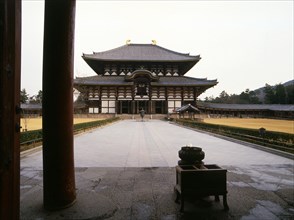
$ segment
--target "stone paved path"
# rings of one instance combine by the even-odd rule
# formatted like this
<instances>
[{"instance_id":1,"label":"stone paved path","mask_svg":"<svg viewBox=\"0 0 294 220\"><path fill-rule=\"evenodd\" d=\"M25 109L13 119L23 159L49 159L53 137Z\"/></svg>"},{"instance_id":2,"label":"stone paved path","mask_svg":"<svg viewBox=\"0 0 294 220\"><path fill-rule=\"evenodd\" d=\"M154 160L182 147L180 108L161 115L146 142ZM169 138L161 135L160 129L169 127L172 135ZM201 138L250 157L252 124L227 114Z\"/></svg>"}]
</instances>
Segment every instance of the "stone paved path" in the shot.
<instances>
[{"instance_id":1,"label":"stone paved path","mask_svg":"<svg viewBox=\"0 0 294 220\"><path fill-rule=\"evenodd\" d=\"M125 120L74 137L77 196L77 203L70 208L56 212L47 212L42 209L42 152L39 151L23 154L21 161L21 219L128 219L137 220L148 219L179 220L194 219L266 219L293 219L294 213L294 161L289 159L232 142L171 124L167 122L156 120L142 121ZM179 213L179 206L173 202L173 187L175 183L175 169L178 159L178 152L182 146L187 144L202 147L206 155L204 162L208 164L218 164L228 170L227 179L229 212L222 211L222 203L209 203L209 206L193 202L188 203L185 214Z\"/></svg>"},{"instance_id":2,"label":"stone paved path","mask_svg":"<svg viewBox=\"0 0 294 220\"><path fill-rule=\"evenodd\" d=\"M201 147L206 155L204 161L206 163L215 163L221 165L242 166L246 166L264 164L288 164L291 160L239 144L218 138L213 136L177 126L164 121L154 120L146 121L124 120L103 128L99 128L84 134L79 135L74 138L75 152L75 167L174 167L178 161L178 152L182 146L189 144ZM21 166L25 166L42 167L41 152L33 153L29 158L22 157Z\"/></svg>"}]
</instances>

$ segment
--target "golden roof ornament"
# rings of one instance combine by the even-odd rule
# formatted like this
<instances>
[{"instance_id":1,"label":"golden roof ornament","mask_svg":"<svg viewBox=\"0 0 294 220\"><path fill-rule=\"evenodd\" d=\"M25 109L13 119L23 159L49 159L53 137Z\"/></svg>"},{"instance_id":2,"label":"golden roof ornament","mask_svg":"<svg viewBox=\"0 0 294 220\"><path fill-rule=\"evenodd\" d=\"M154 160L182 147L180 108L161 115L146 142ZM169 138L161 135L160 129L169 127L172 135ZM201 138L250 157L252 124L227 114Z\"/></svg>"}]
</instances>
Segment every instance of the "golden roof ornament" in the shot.
<instances>
[{"instance_id":1,"label":"golden roof ornament","mask_svg":"<svg viewBox=\"0 0 294 220\"><path fill-rule=\"evenodd\" d=\"M157 41L156 43L156 40L152 40L152 44L155 45L156 45Z\"/></svg>"},{"instance_id":2,"label":"golden roof ornament","mask_svg":"<svg viewBox=\"0 0 294 220\"><path fill-rule=\"evenodd\" d=\"M129 45L131 41L129 38L127 41L126 39L126 45Z\"/></svg>"}]
</instances>

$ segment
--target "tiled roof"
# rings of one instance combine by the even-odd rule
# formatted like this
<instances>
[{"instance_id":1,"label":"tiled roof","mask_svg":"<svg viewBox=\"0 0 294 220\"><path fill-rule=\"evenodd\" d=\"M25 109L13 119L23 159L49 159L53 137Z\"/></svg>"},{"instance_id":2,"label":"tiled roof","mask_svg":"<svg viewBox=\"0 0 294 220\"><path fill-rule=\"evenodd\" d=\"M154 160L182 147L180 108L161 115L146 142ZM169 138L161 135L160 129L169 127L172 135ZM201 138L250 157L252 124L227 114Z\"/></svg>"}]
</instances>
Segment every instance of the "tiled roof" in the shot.
<instances>
[{"instance_id":1,"label":"tiled roof","mask_svg":"<svg viewBox=\"0 0 294 220\"><path fill-rule=\"evenodd\" d=\"M220 109L227 110L225 109L236 110L263 110L282 111L293 111L294 113L294 105L274 104L230 104L212 103L199 103L198 107L201 108Z\"/></svg>"},{"instance_id":2,"label":"tiled roof","mask_svg":"<svg viewBox=\"0 0 294 220\"><path fill-rule=\"evenodd\" d=\"M164 61L162 62L173 61L177 62L186 61L193 61L197 62L201 59L199 55L195 56L192 56L188 54L180 53L152 44L128 44L123 46L110 50L102 52L95 52L92 54L83 54L83 58L86 60L89 59L94 60L117 61L152 61L159 62Z\"/></svg>"},{"instance_id":3,"label":"tiled roof","mask_svg":"<svg viewBox=\"0 0 294 220\"><path fill-rule=\"evenodd\" d=\"M205 78L196 78L183 76L179 76L177 77L160 77L158 81L156 82L151 82L151 85L155 85L160 86L160 85L165 86L209 86L213 86L217 84L218 83L217 80L208 80Z\"/></svg>"},{"instance_id":4,"label":"tiled roof","mask_svg":"<svg viewBox=\"0 0 294 220\"><path fill-rule=\"evenodd\" d=\"M213 86L217 84L217 80L211 80L195 78L182 76L173 77L169 76L171 77L160 77L158 81L156 82L151 82L151 85L156 86ZM133 82L126 82L125 80L125 76L102 76L96 75L98 76L85 77L77 78L74 80L74 84L79 85L133 85Z\"/></svg>"},{"instance_id":5,"label":"tiled roof","mask_svg":"<svg viewBox=\"0 0 294 220\"><path fill-rule=\"evenodd\" d=\"M133 82L126 82L124 76L104 76L96 75L98 76L83 77L79 77L75 79L74 80L74 84L77 85L133 85Z\"/></svg>"},{"instance_id":6,"label":"tiled roof","mask_svg":"<svg viewBox=\"0 0 294 220\"><path fill-rule=\"evenodd\" d=\"M182 106L176 109L176 112L183 112L187 111L192 112L200 112L200 110L194 106L190 104L188 104L183 106Z\"/></svg>"},{"instance_id":7,"label":"tiled roof","mask_svg":"<svg viewBox=\"0 0 294 220\"><path fill-rule=\"evenodd\" d=\"M34 104L28 103L22 103L21 106L22 109L25 110L41 110L42 108L42 104L38 103Z\"/></svg>"}]
</instances>

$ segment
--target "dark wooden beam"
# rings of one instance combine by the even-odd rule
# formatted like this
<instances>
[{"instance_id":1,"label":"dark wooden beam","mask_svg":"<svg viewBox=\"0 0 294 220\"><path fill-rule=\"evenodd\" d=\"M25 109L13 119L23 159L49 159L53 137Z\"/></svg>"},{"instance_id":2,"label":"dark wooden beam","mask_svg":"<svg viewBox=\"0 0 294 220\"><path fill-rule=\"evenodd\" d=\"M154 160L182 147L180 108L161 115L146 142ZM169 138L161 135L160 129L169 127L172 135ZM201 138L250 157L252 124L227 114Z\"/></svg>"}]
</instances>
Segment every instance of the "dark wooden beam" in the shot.
<instances>
[{"instance_id":1,"label":"dark wooden beam","mask_svg":"<svg viewBox=\"0 0 294 220\"><path fill-rule=\"evenodd\" d=\"M73 204L76 199L74 168L73 137L73 81L74 43L75 5L75 0L45 0L45 7L44 45L43 58L43 165L44 173L43 177L44 187L44 208L48 210L56 210L68 207Z\"/></svg>"},{"instance_id":2,"label":"dark wooden beam","mask_svg":"<svg viewBox=\"0 0 294 220\"><path fill-rule=\"evenodd\" d=\"M19 189L20 185L20 150L19 146L20 128L20 110L19 106L20 100L20 91L21 39L21 0L1 0L0 3L0 81L0 219L19 219L19 200L20 194Z\"/></svg>"}]
</instances>

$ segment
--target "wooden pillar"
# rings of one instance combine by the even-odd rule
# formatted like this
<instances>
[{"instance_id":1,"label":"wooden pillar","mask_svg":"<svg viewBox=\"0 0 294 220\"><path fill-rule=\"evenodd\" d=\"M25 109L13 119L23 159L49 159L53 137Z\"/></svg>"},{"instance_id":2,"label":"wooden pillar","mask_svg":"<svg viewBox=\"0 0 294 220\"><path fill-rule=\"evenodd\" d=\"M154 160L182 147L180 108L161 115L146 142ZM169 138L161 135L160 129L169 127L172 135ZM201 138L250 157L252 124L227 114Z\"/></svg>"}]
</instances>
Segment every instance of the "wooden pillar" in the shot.
<instances>
[{"instance_id":1,"label":"wooden pillar","mask_svg":"<svg viewBox=\"0 0 294 220\"><path fill-rule=\"evenodd\" d=\"M68 207L73 204L76 199L74 169L73 140L73 99L72 95L73 87L74 37L75 11L75 0L59 0L59 1L45 0L44 46L43 57L43 165L44 173L43 177L44 191L44 208L48 210L56 210Z\"/></svg>"},{"instance_id":2,"label":"wooden pillar","mask_svg":"<svg viewBox=\"0 0 294 220\"><path fill-rule=\"evenodd\" d=\"M102 100L101 102L102 96L102 87L99 86L98 89L98 98L99 96L98 107L99 108L98 111L100 113L102 113Z\"/></svg>"},{"instance_id":3,"label":"wooden pillar","mask_svg":"<svg viewBox=\"0 0 294 220\"><path fill-rule=\"evenodd\" d=\"M132 114L135 114L136 112L135 107L136 109L135 104L136 106L135 99L135 83L132 87Z\"/></svg>"},{"instance_id":4,"label":"wooden pillar","mask_svg":"<svg viewBox=\"0 0 294 220\"><path fill-rule=\"evenodd\" d=\"M169 113L168 110L168 89L169 88L165 87L165 105L166 109L165 107L166 111L165 113L168 114Z\"/></svg>"},{"instance_id":5,"label":"wooden pillar","mask_svg":"<svg viewBox=\"0 0 294 220\"><path fill-rule=\"evenodd\" d=\"M149 90L148 105L148 114L152 114L152 88L150 84L149 85Z\"/></svg>"},{"instance_id":6,"label":"wooden pillar","mask_svg":"<svg viewBox=\"0 0 294 220\"><path fill-rule=\"evenodd\" d=\"M121 109L120 111L121 107L120 102L118 100L118 87L115 87L115 116L117 116L117 114L121 114Z\"/></svg>"},{"instance_id":7,"label":"wooden pillar","mask_svg":"<svg viewBox=\"0 0 294 220\"><path fill-rule=\"evenodd\" d=\"M150 98L147 102L147 109L144 110L149 114L152 114L151 110L152 111L151 106L152 108L152 105Z\"/></svg>"},{"instance_id":8,"label":"wooden pillar","mask_svg":"<svg viewBox=\"0 0 294 220\"><path fill-rule=\"evenodd\" d=\"M135 114L135 102L133 99L131 102L131 113L134 114Z\"/></svg>"},{"instance_id":9,"label":"wooden pillar","mask_svg":"<svg viewBox=\"0 0 294 220\"><path fill-rule=\"evenodd\" d=\"M184 104L184 87L181 87L181 106L185 105Z\"/></svg>"},{"instance_id":10,"label":"wooden pillar","mask_svg":"<svg viewBox=\"0 0 294 220\"><path fill-rule=\"evenodd\" d=\"M196 108L197 106L197 90L194 86L193 91L193 97L194 95L193 99L194 103L193 104Z\"/></svg>"},{"instance_id":11,"label":"wooden pillar","mask_svg":"<svg viewBox=\"0 0 294 220\"><path fill-rule=\"evenodd\" d=\"M21 1L17 0L2 0L0 3L0 81L0 219L19 219L19 202L20 192L19 194L20 158L19 140L20 134L20 110L19 106L20 100L20 86L21 44Z\"/></svg>"}]
</instances>

